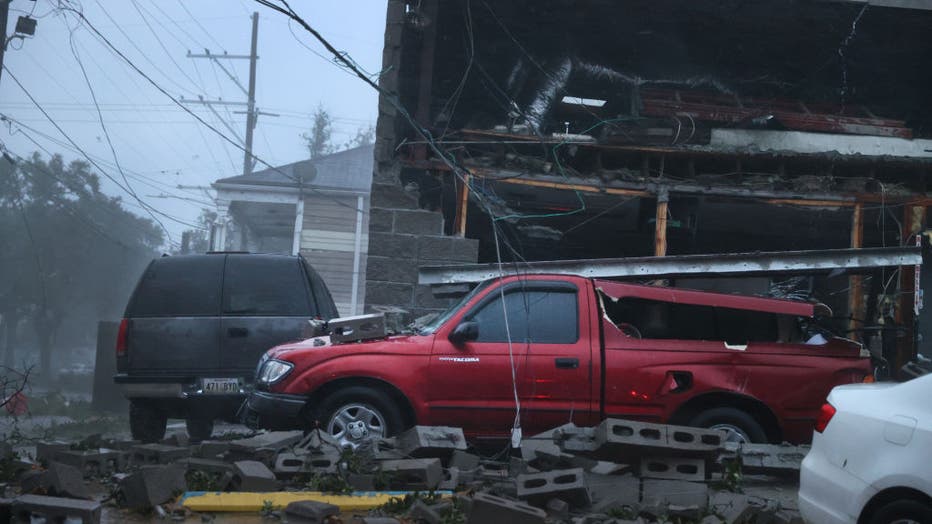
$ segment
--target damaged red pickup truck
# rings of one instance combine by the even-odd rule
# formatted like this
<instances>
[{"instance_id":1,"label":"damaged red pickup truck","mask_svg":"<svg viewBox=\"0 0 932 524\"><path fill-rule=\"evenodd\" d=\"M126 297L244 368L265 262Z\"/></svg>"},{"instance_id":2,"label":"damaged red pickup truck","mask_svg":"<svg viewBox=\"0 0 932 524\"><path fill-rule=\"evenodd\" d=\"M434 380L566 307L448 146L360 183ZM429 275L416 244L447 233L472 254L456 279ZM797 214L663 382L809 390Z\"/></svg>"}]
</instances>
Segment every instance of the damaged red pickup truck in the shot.
<instances>
[{"instance_id":1,"label":"damaged red pickup truck","mask_svg":"<svg viewBox=\"0 0 932 524\"><path fill-rule=\"evenodd\" d=\"M487 280L414 334L341 344L319 337L270 349L259 364L256 389L245 402L246 421L254 426L280 429L321 427L348 445L371 436L388 436L414 424L460 426L470 438L507 438L519 412L520 427L529 435L570 422L591 427L607 416L725 429L730 439L758 442L808 442L823 401L834 385L873 380L869 353L854 341L818 335L811 339L801 325L827 307L811 303L628 284L561 275L526 275Z\"/></svg>"}]
</instances>

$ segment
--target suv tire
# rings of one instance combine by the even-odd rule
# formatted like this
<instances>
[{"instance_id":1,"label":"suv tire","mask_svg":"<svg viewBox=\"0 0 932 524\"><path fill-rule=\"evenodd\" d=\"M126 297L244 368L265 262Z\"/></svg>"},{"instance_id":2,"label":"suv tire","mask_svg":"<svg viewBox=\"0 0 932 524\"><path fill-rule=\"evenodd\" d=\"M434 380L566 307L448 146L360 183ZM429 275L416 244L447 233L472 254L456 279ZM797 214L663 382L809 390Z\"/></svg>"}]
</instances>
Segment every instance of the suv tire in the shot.
<instances>
[{"instance_id":1,"label":"suv tire","mask_svg":"<svg viewBox=\"0 0 932 524\"><path fill-rule=\"evenodd\" d=\"M389 396L384 393L368 387L354 386L339 390L324 399L312 421L318 422L320 428L336 437L344 447L355 448L366 440L373 438L393 436L403 429L403 418L398 406L391 402Z\"/></svg>"},{"instance_id":2,"label":"suv tire","mask_svg":"<svg viewBox=\"0 0 932 524\"><path fill-rule=\"evenodd\" d=\"M214 427L214 423L212 419L204 417L190 417L186 419L186 425L187 433L192 443L199 443L205 440L209 440L212 435Z\"/></svg>"},{"instance_id":3,"label":"suv tire","mask_svg":"<svg viewBox=\"0 0 932 524\"><path fill-rule=\"evenodd\" d=\"M164 438L166 432L167 422L167 415L165 411L157 407L151 402L140 400L131 400L129 410L129 419L132 438L147 443L155 442Z\"/></svg>"},{"instance_id":4,"label":"suv tire","mask_svg":"<svg viewBox=\"0 0 932 524\"><path fill-rule=\"evenodd\" d=\"M692 418L688 425L696 427L722 429L730 432L728 441L736 437L738 441L747 441L751 443L768 443L767 434L754 417L739 409L727 407L720 407L703 411Z\"/></svg>"}]
</instances>

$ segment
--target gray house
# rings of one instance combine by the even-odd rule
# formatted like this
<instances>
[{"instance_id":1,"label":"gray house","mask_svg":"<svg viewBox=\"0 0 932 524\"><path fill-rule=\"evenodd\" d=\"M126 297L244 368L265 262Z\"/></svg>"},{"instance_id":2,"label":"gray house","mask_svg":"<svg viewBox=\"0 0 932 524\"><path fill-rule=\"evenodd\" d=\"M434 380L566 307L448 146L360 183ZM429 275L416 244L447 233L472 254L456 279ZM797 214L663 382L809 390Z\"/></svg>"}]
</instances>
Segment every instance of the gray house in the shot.
<instances>
[{"instance_id":1,"label":"gray house","mask_svg":"<svg viewBox=\"0 0 932 524\"><path fill-rule=\"evenodd\" d=\"M211 184L217 192L218 218L212 241L212 249L241 250L267 253L302 254L317 270L327 283L341 315L362 314L364 306L366 262L368 245L369 196L373 169L373 147L369 145L249 174L221 179Z\"/></svg>"}]
</instances>

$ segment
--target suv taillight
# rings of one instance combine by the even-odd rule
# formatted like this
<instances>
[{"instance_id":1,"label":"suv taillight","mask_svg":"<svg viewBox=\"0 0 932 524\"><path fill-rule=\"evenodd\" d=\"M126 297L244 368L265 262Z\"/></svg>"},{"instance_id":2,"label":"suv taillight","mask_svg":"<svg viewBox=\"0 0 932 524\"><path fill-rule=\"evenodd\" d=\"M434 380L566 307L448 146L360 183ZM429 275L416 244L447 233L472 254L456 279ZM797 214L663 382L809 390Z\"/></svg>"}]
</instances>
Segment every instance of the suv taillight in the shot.
<instances>
[{"instance_id":1,"label":"suv taillight","mask_svg":"<svg viewBox=\"0 0 932 524\"><path fill-rule=\"evenodd\" d=\"M120 322L116 343L116 357L126 357L128 346L128 319L124 319Z\"/></svg>"},{"instance_id":2,"label":"suv taillight","mask_svg":"<svg viewBox=\"0 0 932 524\"><path fill-rule=\"evenodd\" d=\"M829 403L825 403L821 408L820 413L817 419L815 427L815 431L821 433L823 432L835 414L837 409Z\"/></svg>"}]
</instances>

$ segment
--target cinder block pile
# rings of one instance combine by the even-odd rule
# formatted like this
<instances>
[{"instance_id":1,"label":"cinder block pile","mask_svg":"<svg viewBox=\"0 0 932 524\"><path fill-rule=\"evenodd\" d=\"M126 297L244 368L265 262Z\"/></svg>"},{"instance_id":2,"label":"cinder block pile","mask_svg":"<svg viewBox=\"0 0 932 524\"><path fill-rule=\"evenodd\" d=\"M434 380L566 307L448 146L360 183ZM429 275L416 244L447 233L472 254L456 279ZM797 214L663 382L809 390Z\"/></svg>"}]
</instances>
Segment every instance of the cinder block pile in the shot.
<instances>
[{"instance_id":1,"label":"cinder block pile","mask_svg":"<svg viewBox=\"0 0 932 524\"><path fill-rule=\"evenodd\" d=\"M376 510L356 521L380 524L401 521L423 523L458 522L487 524L506 523L689 522L702 523L800 522L793 504L778 505L762 497L740 494L740 471L758 476L758 482L784 482L797 473L807 447L758 445L726 446L723 433L693 428L610 419L591 429L567 425L525 439L511 457L490 461L470 451L460 428L416 426L393 438L376 440L354 450L341 449L338 442L322 432L269 432L238 440L190 443L175 436L156 445L133 442L100 442L98 447L75 449L66 442L43 442L36 447L36 464L23 463L19 479L20 494L0 504L14 518L78 519L89 524L100 521L102 493L93 496L87 481L102 480L117 487L119 505L135 510L176 503L184 491L300 492L403 491L424 493L447 489L454 495L441 498L421 496ZM300 501L278 510L290 522L325 522L340 511L337 507L313 501Z\"/></svg>"}]
</instances>

